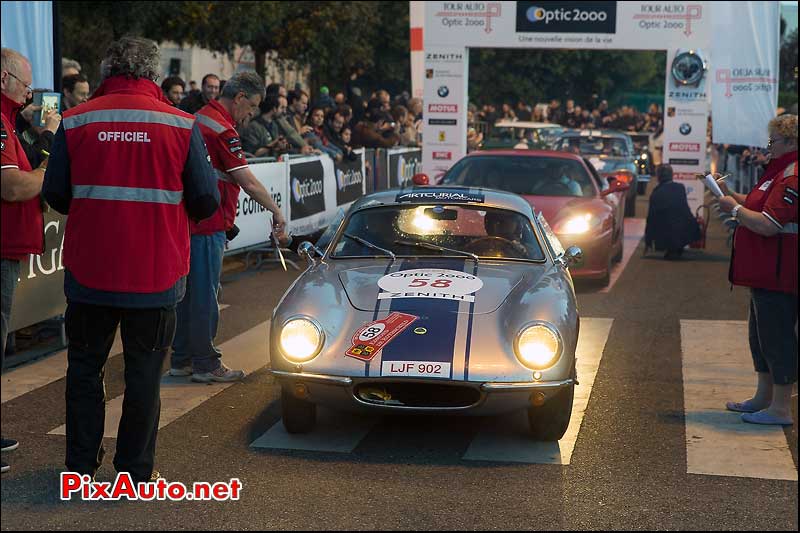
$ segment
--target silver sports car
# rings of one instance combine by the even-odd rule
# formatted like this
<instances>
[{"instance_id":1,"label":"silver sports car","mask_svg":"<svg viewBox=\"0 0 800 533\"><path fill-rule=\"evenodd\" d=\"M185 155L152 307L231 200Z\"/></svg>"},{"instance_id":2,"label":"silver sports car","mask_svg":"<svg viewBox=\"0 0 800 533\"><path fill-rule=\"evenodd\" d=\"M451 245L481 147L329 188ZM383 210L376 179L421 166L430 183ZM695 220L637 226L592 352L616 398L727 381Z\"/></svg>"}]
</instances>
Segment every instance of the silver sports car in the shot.
<instances>
[{"instance_id":1,"label":"silver sports car","mask_svg":"<svg viewBox=\"0 0 800 533\"><path fill-rule=\"evenodd\" d=\"M311 264L289 289L273 313L271 337L271 371L281 384L283 425L291 434L311 431L316 424L316 405L348 410L384 412L498 414L526 408L533 436L540 440L560 440L569 425L576 377L575 355L579 326L575 295L567 266L581 260L578 247L564 251L542 216L536 217L529 203L514 194L484 189L426 187L373 193L353 204L324 251L304 242L298 250Z\"/></svg>"}]
</instances>

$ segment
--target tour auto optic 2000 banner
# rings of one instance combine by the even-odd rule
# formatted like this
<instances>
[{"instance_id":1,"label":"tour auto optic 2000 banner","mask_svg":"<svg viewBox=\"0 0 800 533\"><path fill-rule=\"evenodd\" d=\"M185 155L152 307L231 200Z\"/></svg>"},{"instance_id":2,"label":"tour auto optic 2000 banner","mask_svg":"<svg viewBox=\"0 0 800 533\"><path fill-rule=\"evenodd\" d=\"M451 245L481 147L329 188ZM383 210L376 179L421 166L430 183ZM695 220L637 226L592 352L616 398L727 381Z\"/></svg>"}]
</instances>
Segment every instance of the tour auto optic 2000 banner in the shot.
<instances>
[{"instance_id":1,"label":"tour auto optic 2000 banner","mask_svg":"<svg viewBox=\"0 0 800 533\"><path fill-rule=\"evenodd\" d=\"M714 33L712 53L713 65L710 78L712 97L713 139L714 143L765 147L768 140L767 124L775 116L778 98L779 26L779 2L715 2L712 6L712 22Z\"/></svg>"}]
</instances>

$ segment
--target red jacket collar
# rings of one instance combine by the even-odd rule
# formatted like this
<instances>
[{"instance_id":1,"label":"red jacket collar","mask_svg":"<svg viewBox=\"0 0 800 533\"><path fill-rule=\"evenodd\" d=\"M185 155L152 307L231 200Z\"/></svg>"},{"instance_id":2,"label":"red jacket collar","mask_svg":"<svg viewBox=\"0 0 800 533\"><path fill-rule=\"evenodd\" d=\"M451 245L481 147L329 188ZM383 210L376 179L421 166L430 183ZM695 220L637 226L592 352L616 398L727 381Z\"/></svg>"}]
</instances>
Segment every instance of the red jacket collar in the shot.
<instances>
[{"instance_id":1,"label":"red jacket collar","mask_svg":"<svg viewBox=\"0 0 800 533\"><path fill-rule=\"evenodd\" d=\"M136 79L120 75L105 79L92 95L92 99L111 94L143 94L149 96L169 105L174 106L164 95L159 86L149 79L141 78Z\"/></svg>"},{"instance_id":2,"label":"red jacket collar","mask_svg":"<svg viewBox=\"0 0 800 533\"><path fill-rule=\"evenodd\" d=\"M235 129L237 126L228 110L217 100L213 100L205 104L215 110L231 127Z\"/></svg>"},{"instance_id":3,"label":"red jacket collar","mask_svg":"<svg viewBox=\"0 0 800 533\"><path fill-rule=\"evenodd\" d=\"M798 156L798 152L796 151L789 152L778 158L770 161L762 177L762 182L768 179L772 179L778 175L783 173L788 166L797 160Z\"/></svg>"},{"instance_id":4,"label":"red jacket collar","mask_svg":"<svg viewBox=\"0 0 800 533\"><path fill-rule=\"evenodd\" d=\"M16 121L16 115L20 108L21 110L22 104L17 103L8 97L4 94L0 94L0 111L10 122L13 126Z\"/></svg>"}]
</instances>

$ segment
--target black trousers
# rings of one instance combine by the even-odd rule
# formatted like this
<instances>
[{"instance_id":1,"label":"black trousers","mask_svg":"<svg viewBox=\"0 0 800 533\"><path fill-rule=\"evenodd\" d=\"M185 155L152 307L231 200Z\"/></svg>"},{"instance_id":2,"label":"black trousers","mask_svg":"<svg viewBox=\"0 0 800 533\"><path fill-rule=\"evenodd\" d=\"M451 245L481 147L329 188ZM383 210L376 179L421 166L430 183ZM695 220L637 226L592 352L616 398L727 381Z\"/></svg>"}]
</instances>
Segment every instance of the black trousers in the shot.
<instances>
[{"instance_id":1,"label":"black trousers","mask_svg":"<svg viewBox=\"0 0 800 533\"><path fill-rule=\"evenodd\" d=\"M114 462L117 472L129 472L135 481L149 481L153 469L160 410L160 383L165 356L174 336L176 321L175 307L151 309L132 309L97 306L69 301L65 316L66 332L69 338L66 398L66 466L70 471L92 475L100 467L104 453L102 446L105 418L104 368L119 324L123 342L125 391Z\"/></svg>"},{"instance_id":2,"label":"black trousers","mask_svg":"<svg viewBox=\"0 0 800 533\"><path fill-rule=\"evenodd\" d=\"M774 385L789 385L796 382L798 366L798 341L796 333L796 327L798 316L798 301L796 296L791 294L761 289L752 289L749 318L749 343L756 372L771 374Z\"/></svg>"}]
</instances>

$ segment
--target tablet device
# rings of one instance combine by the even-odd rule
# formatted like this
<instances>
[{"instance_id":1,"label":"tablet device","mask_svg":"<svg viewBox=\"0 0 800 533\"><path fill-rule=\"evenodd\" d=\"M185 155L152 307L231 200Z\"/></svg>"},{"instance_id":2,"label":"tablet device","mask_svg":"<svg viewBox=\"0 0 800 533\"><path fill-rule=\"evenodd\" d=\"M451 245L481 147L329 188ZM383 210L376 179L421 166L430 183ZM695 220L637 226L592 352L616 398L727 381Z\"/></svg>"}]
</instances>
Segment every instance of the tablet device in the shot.
<instances>
[{"instance_id":1,"label":"tablet device","mask_svg":"<svg viewBox=\"0 0 800 533\"><path fill-rule=\"evenodd\" d=\"M52 92L43 92L41 93L34 93L33 105L42 105L41 110L35 112L33 116L33 126L42 127L46 125L45 119L48 112L52 109L60 112L61 95L60 93Z\"/></svg>"}]
</instances>

